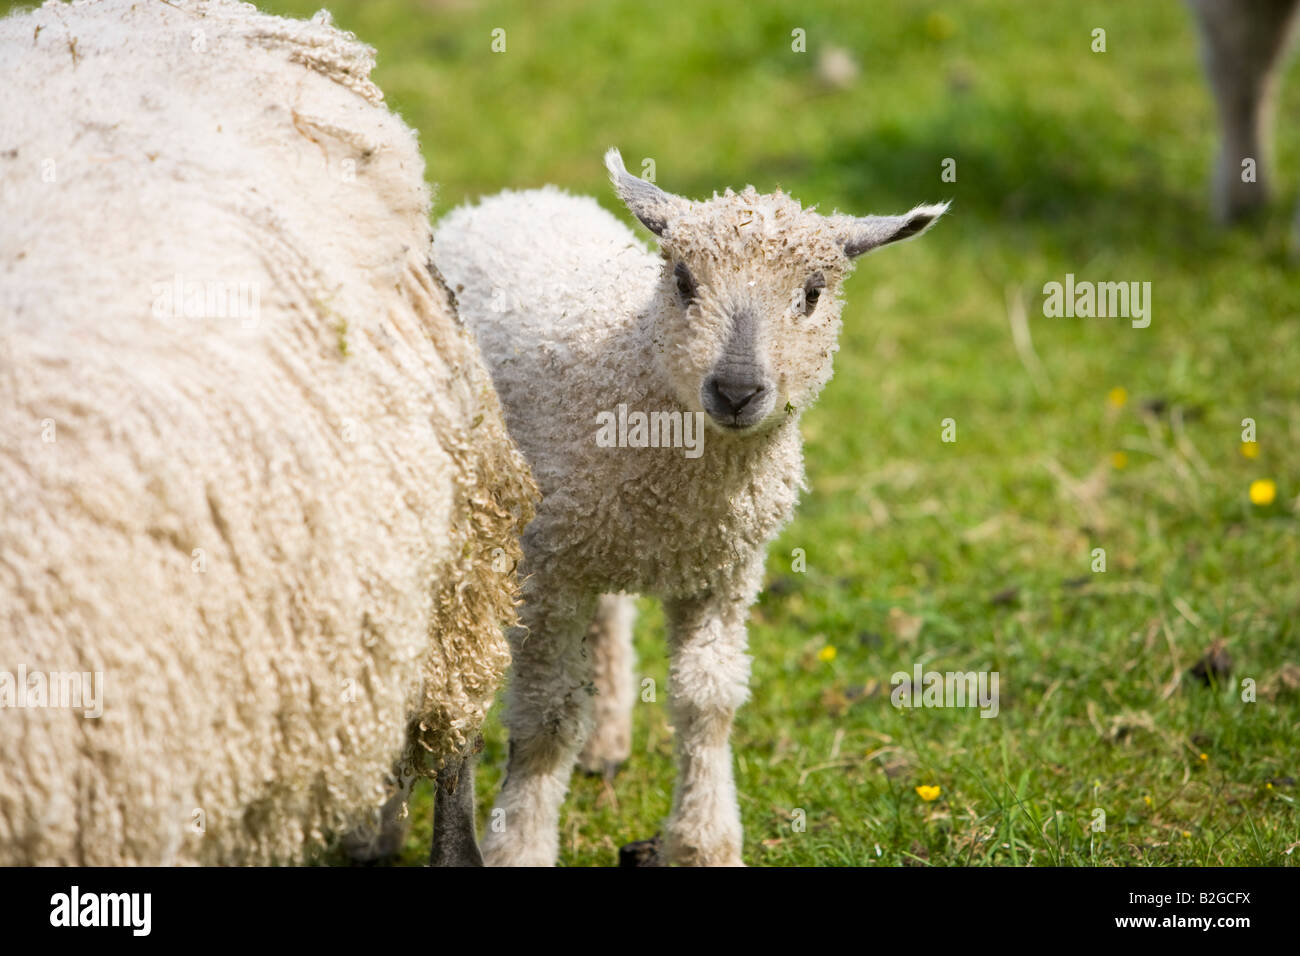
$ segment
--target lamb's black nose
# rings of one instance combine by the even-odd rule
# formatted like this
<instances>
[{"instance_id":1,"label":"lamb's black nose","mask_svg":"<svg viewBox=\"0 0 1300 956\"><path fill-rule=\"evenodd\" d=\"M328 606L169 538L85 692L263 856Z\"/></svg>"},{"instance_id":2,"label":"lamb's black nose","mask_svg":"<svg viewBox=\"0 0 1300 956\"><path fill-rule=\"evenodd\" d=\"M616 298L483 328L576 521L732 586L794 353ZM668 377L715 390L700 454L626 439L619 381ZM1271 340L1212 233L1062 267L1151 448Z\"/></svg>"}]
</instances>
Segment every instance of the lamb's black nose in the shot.
<instances>
[{"instance_id":1,"label":"lamb's black nose","mask_svg":"<svg viewBox=\"0 0 1300 956\"><path fill-rule=\"evenodd\" d=\"M712 378L707 384L708 389L720 408L725 409L732 415L738 414L749 404L766 391L765 386L759 383Z\"/></svg>"}]
</instances>

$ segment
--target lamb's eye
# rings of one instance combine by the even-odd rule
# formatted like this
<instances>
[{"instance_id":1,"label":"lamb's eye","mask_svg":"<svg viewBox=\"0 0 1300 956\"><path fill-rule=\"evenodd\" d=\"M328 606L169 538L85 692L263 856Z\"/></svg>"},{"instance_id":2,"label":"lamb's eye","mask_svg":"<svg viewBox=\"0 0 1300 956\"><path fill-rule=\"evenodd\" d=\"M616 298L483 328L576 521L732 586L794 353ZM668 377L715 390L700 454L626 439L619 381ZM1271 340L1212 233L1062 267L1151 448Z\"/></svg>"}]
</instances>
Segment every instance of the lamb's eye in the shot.
<instances>
[{"instance_id":1,"label":"lamb's eye","mask_svg":"<svg viewBox=\"0 0 1300 956\"><path fill-rule=\"evenodd\" d=\"M697 292L697 285L689 270L684 263L679 263L675 266L674 273L677 289L684 303L689 305L695 299Z\"/></svg>"},{"instance_id":2,"label":"lamb's eye","mask_svg":"<svg viewBox=\"0 0 1300 956\"><path fill-rule=\"evenodd\" d=\"M809 278L805 284L804 293L805 314L811 314L815 308L825 287L825 281L823 276L818 274Z\"/></svg>"}]
</instances>

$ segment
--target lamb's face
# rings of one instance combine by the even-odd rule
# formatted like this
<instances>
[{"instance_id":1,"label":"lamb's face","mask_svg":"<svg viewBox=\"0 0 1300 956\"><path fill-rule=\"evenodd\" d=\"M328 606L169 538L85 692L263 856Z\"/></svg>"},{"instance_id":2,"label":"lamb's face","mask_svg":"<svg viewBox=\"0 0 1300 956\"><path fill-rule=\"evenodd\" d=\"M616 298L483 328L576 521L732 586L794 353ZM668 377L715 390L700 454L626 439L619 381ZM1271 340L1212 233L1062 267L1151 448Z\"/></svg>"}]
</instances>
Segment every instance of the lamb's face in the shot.
<instances>
[{"instance_id":1,"label":"lamb's face","mask_svg":"<svg viewBox=\"0 0 1300 956\"><path fill-rule=\"evenodd\" d=\"M661 294L655 315L658 356L675 396L688 410L705 412L716 428L741 435L770 428L811 403L829 379L841 323L840 285L856 257L883 244L918 235L943 213L947 206L919 207L900 217L819 216L781 193L761 195L751 188L697 203L669 194L627 173L613 149L605 157L619 195L643 223L659 236L664 261Z\"/></svg>"},{"instance_id":2,"label":"lamb's face","mask_svg":"<svg viewBox=\"0 0 1300 956\"><path fill-rule=\"evenodd\" d=\"M797 203L780 194L763 196L749 190L692 204L669 222L660 239L664 263L664 304L658 314L662 364L678 400L691 410L705 412L716 428L739 433L766 428L784 421L793 410L809 405L829 378L840 327L839 286L851 263L821 217L801 210Z\"/></svg>"}]
</instances>

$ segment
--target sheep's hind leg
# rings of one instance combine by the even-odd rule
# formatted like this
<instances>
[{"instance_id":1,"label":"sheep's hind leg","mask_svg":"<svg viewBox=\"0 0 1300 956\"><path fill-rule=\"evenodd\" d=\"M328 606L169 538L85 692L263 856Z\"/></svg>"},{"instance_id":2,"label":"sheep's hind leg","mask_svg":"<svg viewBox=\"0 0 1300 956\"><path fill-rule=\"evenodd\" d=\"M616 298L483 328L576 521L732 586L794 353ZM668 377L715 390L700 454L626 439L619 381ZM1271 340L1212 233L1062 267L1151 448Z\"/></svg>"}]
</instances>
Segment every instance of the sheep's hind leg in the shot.
<instances>
[{"instance_id":1,"label":"sheep's hind leg","mask_svg":"<svg viewBox=\"0 0 1300 956\"><path fill-rule=\"evenodd\" d=\"M559 813L577 755L591 728L591 661L586 646L587 628L594 610L595 596L588 598L553 593L537 576L529 581L521 618L524 626L511 629L510 638L513 659L504 719L510 738L506 778L491 815L482 846L485 863L490 866L551 866L557 861Z\"/></svg>"},{"instance_id":2,"label":"sheep's hind leg","mask_svg":"<svg viewBox=\"0 0 1300 956\"><path fill-rule=\"evenodd\" d=\"M470 754L463 757L450 758L437 775L436 784L434 826L430 865L452 867L484 865L475 834L475 804L474 755Z\"/></svg>"},{"instance_id":3,"label":"sheep's hind leg","mask_svg":"<svg viewBox=\"0 0 1300 956\"><path fill-rule=\"evenodd\" d=\"M578 758L579 766L588 773L611 777L629 756L631 751L632 713L635 697L633 631L636 613L635 598L625 594L605 594L599 598L587 639L592 658L593 680L596 691L593 703L594 727Z\"/></svg>"}]
</instances>

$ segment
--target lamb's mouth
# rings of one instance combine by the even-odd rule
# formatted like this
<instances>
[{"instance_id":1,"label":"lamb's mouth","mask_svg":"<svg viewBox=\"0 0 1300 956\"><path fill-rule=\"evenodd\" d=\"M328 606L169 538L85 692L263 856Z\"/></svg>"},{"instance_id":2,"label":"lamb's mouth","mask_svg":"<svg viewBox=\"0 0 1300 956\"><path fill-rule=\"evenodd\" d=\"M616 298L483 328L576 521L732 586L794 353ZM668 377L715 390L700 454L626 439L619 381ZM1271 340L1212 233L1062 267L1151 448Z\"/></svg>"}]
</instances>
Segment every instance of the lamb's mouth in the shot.
<instances>
[{"instance_id":1,"label":"lamb's mouth","mask_svg":"<svg viewBox=\"0 0 1300 956\"><path fill-rule=\"evenodd\" d=\"M710 415L711 420L722 431L734 434L743 434L758 430L761 424L761 420L758 422L746 423L735 420L724 420Z\"/></svg>"},{"instance_id":2,"label":"lamb's mouth","mask_svg":"<svg viewBox=\"0 0 1300 956\"><path fill-rule=\"evenodd\" d=\"M706 379L700 390L701 404L711 420L725 432L743 433L757 429L770 414L776 402L776 391L771 382L747 379L742 380L714 375Z\"/></svg>"}]
</instances>

